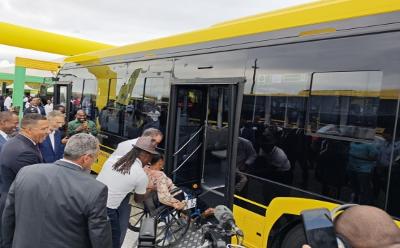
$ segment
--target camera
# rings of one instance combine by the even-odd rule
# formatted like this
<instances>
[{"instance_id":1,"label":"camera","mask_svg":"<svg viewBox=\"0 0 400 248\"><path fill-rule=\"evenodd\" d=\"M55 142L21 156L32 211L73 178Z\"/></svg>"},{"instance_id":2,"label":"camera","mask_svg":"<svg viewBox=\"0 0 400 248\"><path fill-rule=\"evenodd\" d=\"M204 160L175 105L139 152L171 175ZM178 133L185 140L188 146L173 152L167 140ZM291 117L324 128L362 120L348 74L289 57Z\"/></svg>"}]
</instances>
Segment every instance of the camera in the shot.
<instances>
[{"instance_id":1,"label":"camera","mask_svg":"<svg viewBox=\"0 0 400 248\"><path fill-rule=\"evenodd\" d=\"M302 217L307 243L312 247L337 248L338 248L338 244L330 211L327 209L323 208L319 209L306 210L300 213Z\"/></svg>"},{"instance_id":2,"label":"camera","mask_svg":"<svg viewBox=\"0 0 400 248\"><path fill-rule=\"evenodd\" d=\"M336 233L334 223L334 219L344 211L349 208L354 206L357 204L345 204L337 207L330 211L326 208L322 208L307 210L302 211L301 213L307 244L314 248L322 247L327 248L351 248L347 241Z\"/></svg>"}]
</instances>

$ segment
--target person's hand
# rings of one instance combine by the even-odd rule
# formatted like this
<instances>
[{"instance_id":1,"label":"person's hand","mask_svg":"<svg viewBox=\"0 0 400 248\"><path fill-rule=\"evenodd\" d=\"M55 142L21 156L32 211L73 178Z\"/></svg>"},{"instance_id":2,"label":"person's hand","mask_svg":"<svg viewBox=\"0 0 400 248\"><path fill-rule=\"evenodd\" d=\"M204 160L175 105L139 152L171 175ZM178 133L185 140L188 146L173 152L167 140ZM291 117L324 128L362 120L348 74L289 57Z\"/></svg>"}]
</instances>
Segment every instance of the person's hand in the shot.
<instances>
[{"instance_id":1,"label":"person's hand","mask_svg":"<svg viewBox=\"0 0 400 248\"><path fill-rule=\"evenodd\" d=\"M81 131L85 130L85 128L83 124L82 124L76 128L76 132L81 132Z\"/></svg>"},{"instance_id":2,"label":"person's hand","mask_svg":"<svg viewBox=\"0 0 400 248\"><path fill-rule=\"evenodd\" d=\"M69 137L66 137L62 139L61 142L61 143L65 145L68 141Z\"/></svg>"},{"instance_id":3,"label":"person's hand","mask_svg":"<svg viewBox=\"0 0 400 248\"><path fill-rule=\"evenodd\" d=\"M81 132L82 131L87 132L89 131L88 124L86 121L82 123L76 130L77 132Z\"/></svg>"},{"instance_id":4,"label":"person's hand","mask_svg":"<svg viewBox=\"0 0 400 248\"><path fill-rule=\"evenodd\" d=\"M304 248L312 248L312 247L306 244L305 244L301 247Z\"/></svg>"},{"instance_id":5,"label":"person's hand","mask_svg":"<svg viewBox=\"0 0 400 248\"><path fill-rule=\"evenodd\" d=\"M87 132L89 131L88 124L88 122L86 121L82 124L83 126L83 130Z\"/></svg>"},{"instance_id":6,"label":"person's hand","mask_svg":"<svg viewBox=\"0 0 400 248\"><path fill-rule=\"evenodd\" d=\"M182 210L186 205L186 202L185 201L181 201L181 202L174 203L173 206L174 208L178 210Z\"/></svg>"},{"instance_id":7,"label":"person's hand","mask_svg":"<svg viewBox=\"0 0 400 248\"><path fill-rule=\"evenodd\" d=\"M209 208L207 209L202 213L202 217L205 218L206 218L214 214L215 209L213 208Z\"/></svg>"}]
</instances>

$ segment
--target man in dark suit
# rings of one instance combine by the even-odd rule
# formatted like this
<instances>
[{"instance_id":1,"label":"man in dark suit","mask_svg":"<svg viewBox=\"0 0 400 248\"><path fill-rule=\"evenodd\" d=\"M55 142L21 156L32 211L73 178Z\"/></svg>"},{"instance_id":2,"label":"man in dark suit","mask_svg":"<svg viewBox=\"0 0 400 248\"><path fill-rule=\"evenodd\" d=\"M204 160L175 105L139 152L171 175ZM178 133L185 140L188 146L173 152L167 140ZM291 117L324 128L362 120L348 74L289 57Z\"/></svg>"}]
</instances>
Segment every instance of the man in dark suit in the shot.
<instances>
[{"instance_id":1,"label":"man in dark suit","mask_svg":"<svg viewBox=\"0 0 400 248\"><path fill-rule=\"evenodd\" d=\"M17 115L12 112L6 111L2 111L4 112L0 112L0 153L3 146L10 137L10 135L14 133L19 124L19 120Z\"/></svg>"},{"instance_id":2,"label":"man in dark suit","mask_svg":"<svg viewBox=\"0 0 400 248\"><path fill-rule=\"evenodd\" d=\"M0 216L3 212L6 198L10 187L20 169L26 166L43 162L41 153L37 145L45 139L49 132L49 128L47 118L39 114L26 114L21 121L21 130L19 134L6 142L1 151L0 156L0 172L1 181L0 190L1 194L0 201Z\"/></svg>"},{"instance_id":3,"label":"man in dark suit","mask_svg":"<svg viewBox=\"0 0 400 248\"><path fill-rule=\"evenodd\" d=\"M60 130L58 129L65 124L65 115L59 111L52 111L48 113L47 117L49 124L50 133L43 142L39 144L39 147L45 163L52 163L62 158L64 150L64 145L68 139L62 139Z\"/></svg>"},{"instance_id":4,"label":"man in dark suit","mask_svg":"<svg viewBox=\"0 0 400 248\"><path fill-rule=\"evenodd\" d=\"M39 149L38 144L44 141L44 140L49 133L49 127L48 120L43 115L33 113L35 114L26 114L21 121L21 129L20 133L5 144L0 154L0 164L1 176L3 183L1 186L1 192L8 192L10 186L19 170L26 166L43 162L42 156Z\"/></svg>"},{"instance_id":5,"label":"man in dark suit","mask_svg":"<svg viewBox=\"0 0 400 248\"><path fill-rule=\"evenodd\" d=\"M44 116L46 115L45 110L41 105L41 101L40 98L36 97L32 99L30 103L30 107L26 108L24 112L24 115L30 113L38 113Z\"/></svg>"},{"instance_id":6,"label":"man in dark suit","mask_svg":"<svg viewBox=\"0 0 400 248\"><path fill-rule=\"evenodd\" d=\"M66 120L67 120L66 110L65 106L64 106L60 104L58 105L54 105L53 110L58 111L59 111L65 115L66 115L65 121ZM68 137L67 136L67 128L68 130L67 122L65 122L65 123L59 130L62 138Z\"/></svg>"},{"instance_id":7,"label":"man in dark suit","mask_svg":"<svg viewBox=\"0 0 400 248\"><path fill-rule=\"evenodd\" d=\"M19 124L19 120L18 116L14 113L9 111L2 111L4 112L0 112L0 153L5 143L10 139L10 135L16 132L17 128ZM0 172L0 189L2 184L1 175L1 170ZM1 210L1 198L0 196L0 212Z\"/></svg>"},{"instance_id":8,"label":"man in dark suit","mask_svg":"<svg viewBox=\"0 0 400 248\"><path fill-rule=\"evenodd\" d=\"M89 172L92 164L96 161L99 150L99 144L97 138L89 134L80 133L71 137L65 147L64 158L52 164L40 164L24 167L16 178L10 189L2 220L3 248L17 247L64 248L111 248L111 228L107 216L106 206L107 198L107 186L90 176Z\"/></svg>"}]
</instances>

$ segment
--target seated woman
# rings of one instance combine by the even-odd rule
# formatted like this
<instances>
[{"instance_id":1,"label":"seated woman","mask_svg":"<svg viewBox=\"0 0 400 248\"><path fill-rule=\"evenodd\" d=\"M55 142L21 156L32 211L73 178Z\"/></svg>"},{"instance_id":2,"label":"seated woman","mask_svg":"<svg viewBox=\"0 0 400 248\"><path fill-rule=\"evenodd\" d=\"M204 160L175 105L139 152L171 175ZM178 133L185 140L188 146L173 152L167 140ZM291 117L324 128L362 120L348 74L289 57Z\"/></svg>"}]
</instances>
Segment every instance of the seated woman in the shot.
<instances>
[{"instance_id":1,"label":"seated woman","mask_svg":"<svg viewBox=\"0 0 400 248\"><path fill-rule=\"evenodd\" d=\"M173 207L179 210L183 209L186 205L186 201L178 199L183 199L183 192L178 188L174 184L170 178L168 178L162 170L164 165L164 157L160 154L157 155L154 155L149 165L144 167L144 171L145 171L148 177L149 181L147 189L151 191L157 192L159 202L165 205Z\"/></svg>"},{"instance_id":2,"label":"seated woman","mask_svg":"<svg viewBox=\"0 0 400 248\"><path fill-rule=\"evenodd\" d=\"M144 170L148 176L149 182L147 189L149 191L157 192L158 200L162 204L173 207L178 210L185 209L186 203L183 191L179 188L175 186L171 179L162 171L164 166L164 158L162 154L158 154L154 155L149 165L144 167ZM197 201L197 207L201 213L200 217L200 221L206 220L210 216L212 216L214 212L214 208L210 208L205 202L198 198Z\"/></svg>"}]
</instances>

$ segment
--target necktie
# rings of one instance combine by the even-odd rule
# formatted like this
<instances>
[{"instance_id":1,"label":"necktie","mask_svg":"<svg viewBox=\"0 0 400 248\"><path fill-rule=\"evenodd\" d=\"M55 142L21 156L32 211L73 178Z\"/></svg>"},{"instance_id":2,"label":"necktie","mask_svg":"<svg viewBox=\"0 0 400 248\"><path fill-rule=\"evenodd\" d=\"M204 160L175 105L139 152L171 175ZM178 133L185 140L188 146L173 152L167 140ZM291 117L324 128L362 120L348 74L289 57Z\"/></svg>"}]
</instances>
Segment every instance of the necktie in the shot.
<instances>
[{"instance_id":1,"label":"necktie","mask_svg":"<svg viewBox=\"0 0 400 248\"><path fill-rule=\"evenodd\" d=\"M35 147L37 151L39 159L39 162L42 163L43 163L43 158L40 150L38 145L35 145Z\"/></svg>"}]
</instances>

